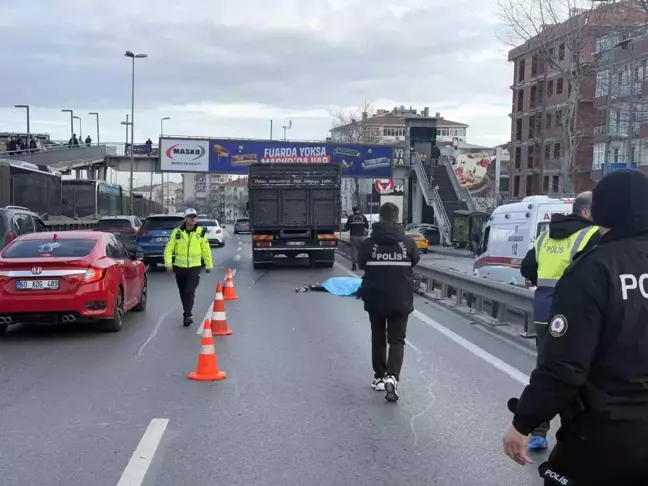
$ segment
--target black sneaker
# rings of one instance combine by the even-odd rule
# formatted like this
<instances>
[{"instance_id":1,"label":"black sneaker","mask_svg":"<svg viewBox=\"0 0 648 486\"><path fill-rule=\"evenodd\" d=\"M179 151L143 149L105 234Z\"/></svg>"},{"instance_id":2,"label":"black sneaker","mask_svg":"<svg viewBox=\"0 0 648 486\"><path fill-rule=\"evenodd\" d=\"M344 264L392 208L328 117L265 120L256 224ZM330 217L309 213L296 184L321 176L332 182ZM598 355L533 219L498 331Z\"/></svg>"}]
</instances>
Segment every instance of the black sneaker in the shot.
<instances>
[{"instance_id":1,"label":"black sneaker","mask_svg":"<svg viewBox=\"0 0 648 486\"><path fill-rule=\"evenodd\" d=\"M384 385L386 393L385 398L388 402L394 402L398 401L399 397L398 392L398 382L394 376L390 375L385 378Z\"/></svg>"},{"instance_id":2,"label":"black sneaker","mask_svg":"<svg viewBox=\"0 0 648 486\"><path fill-rule=\"evenodd\" d=\"M357 269L357 265L353 264L351 268L352 271L356 271Z\"/></svg>"},{"instance_id":3,"label":"black sneaker","mask_svg":"<svg viewBox=\"0 0 648 486\"><path fill-rule=\"evenodd\" d=\"M183 327L188 327L192 325L193 323L193 321L192 317L184 317L183 322Z\"/></svg>"}]
</instances>

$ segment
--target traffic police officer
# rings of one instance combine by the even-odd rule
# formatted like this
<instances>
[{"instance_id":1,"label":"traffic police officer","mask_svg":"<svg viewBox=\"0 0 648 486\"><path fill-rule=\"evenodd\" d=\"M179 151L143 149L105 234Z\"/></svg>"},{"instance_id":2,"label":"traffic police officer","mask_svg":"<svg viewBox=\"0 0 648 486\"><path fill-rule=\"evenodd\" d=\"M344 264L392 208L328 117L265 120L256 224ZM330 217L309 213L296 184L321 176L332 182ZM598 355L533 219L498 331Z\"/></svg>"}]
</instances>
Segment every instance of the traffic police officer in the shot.
<instances>
[{"instance_id":1,"label":"traffic police officer","mask_svg":"<svg viewBox=\"0 0 648 486\"><path fill-rule=\"evenodd\" d=\"M553 214L548 230L540 234L535 243L534 247L526 255L521 265L521 274L536 287L534 298L534 319L537 336L537 346L539 350L546 333L549 314L555 286L558 281L573 260L577 253L585 251L594 246L599 240L600 235L597 227L592 225L591 219L591 206L592 192L585 192L578 196L574 202L572 209L572 213L566 216L561 214ZM550 424L547 422L542 424L533 432L529 447L533 449L545 449L549 446L546 437Z\"/></svg>"},{"instance_id":2,"label":"traffic police officer","mask_svg":"<svg viewBox=\"0 0 648 486\"><path fill-rule=\"evenodd\" d=\"M372 362L374 373L373 388L377 391L386 391L386 399L392 403L398 400L398 383L403 362L407 323L409 315L414 311L413 267L420 259L415 242L405 232L399 222L399 209L394 203L385 203L380 208L379 213L380 221L373 224L371 236L363 241L358 258L360 269L365 270L361 287L356 294L364 301L365 310L369 313L372 336ZM386 347L389 342L389 355Z\"/></svg>"},{"instance_id":3,"label":"traffic police officer","mask_svg":"<svg viewBox=\"0 0 648 486\"><path fill-rule=\"evenodd\" d=\"M544 466L545 484L569 484L593 486L639 486L648 484L648 332L648 178L636 171L613 171L598 183L593 193L592 212L593 222L600 226L601 238L598 245L578 258L562 277L555 289L548 331L539 353L537 365L518 403L510 403L508 407L515 412L513 424L504 437L504 448L507 455L520 464L530 463L526 450L529 434L539 424L559 414L563 424L557 434L558 443Z\"/></svg>"},{"instance_id":4,"label":"traffic police officer","mask_svg":"<svg viewBox=\"0 0 648 486\"><path fill-rule=\"evenodd\" d=\"M350 231L350 239L352 266L352 270L357 270L358 253L369 227L369 223L366 217L360 213L360 209L357 207L353 207L353 213L347 220L345 227L346 231Z\"/></svg>"},{"instance_id":5,"label":"traffic police officer","mask_svg":"<svg viewBox=\"0 0 648 486\"><path fill-rule=\"evenodd\" d=\"M186 328L192 324L192 311L194 303L195 291L199 283L201 269L204 265L208 274L212 270L213 264L211 251L208 241L204 236L205 230L197 225L197 210L189 208L185 212L185 222L179 227L174 229L165 248L164 256L166 269L169 274L175 273L177 284L183 307L183 324Z\"/></svg>"}]
</instances>

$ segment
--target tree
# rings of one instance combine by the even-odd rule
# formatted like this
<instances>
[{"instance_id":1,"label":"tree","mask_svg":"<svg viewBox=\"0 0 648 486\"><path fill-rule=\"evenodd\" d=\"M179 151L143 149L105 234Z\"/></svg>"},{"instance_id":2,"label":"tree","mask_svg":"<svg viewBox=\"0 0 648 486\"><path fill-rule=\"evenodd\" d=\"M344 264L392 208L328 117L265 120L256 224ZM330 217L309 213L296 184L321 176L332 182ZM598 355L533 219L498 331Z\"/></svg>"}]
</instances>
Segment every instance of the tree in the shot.
<instances>
[{"instance_id":1,"label":"tree","mask_svg":"<svg viewBox=\"0 0 648 486\"><path fill-rule=\"evenodd\" d=\"M592 125L592 120L587 120L584 113L579 117L581 89L584 83L592 79L599 68L603 59L592 50L592 36L595 28L602 33L628 23L619 12L617 5L603 5L599 2L588 0L498 0L501 17L508 30L508 42L514 47L511 57L518 57L526 53L532 56L532 69L539 73L552 70L562 82L568 93L567 101L557 110L556 122L560 130L560 149L554 148L560 158L559 189L561 193L574 193L575 157L586 135L586 129ZM542 116L537 127L543 127L545 122ZM545 86L539 85L543 91Z\"/></svg>"},{"instance_id":2,"label":"tree","mask_svg":"<svg viewBox=\"0 0 648 486\"><path fill-rule=\"evenodd\" d=\"M336 129L335 138L335 142L350 143L375 144L381 142L381 137L377 127L369 125L365 122L376 113L371 102L365 100L356 109L348 111L340 110L332 114L334 121L332 127ZM354 179L355 189L354 193L355 206L362 208L365 207L360 198L360 189L359 178Z\"/></svg>"}]
</instances>

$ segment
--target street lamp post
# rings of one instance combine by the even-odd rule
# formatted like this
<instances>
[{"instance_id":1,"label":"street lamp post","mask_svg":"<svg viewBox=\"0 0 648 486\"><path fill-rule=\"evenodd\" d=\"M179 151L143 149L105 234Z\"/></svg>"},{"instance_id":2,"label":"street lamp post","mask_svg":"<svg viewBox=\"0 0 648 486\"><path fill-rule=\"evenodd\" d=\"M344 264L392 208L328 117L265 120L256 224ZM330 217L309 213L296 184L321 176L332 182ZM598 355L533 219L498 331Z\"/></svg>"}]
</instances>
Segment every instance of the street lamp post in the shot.
<instances>
[{"instance_id":1,"label":"street lamp post","mask_svg":"<svg viewBox=\"0 0 648 486\"><path fill-rule=\"evenodd\" d=\"M100 143L100 139L99 120L99 113L97 112L90 112L89 115L93 115L96 116L96 133L97 137L96 142L98 144Z\"/></svg>"},{"instance_id":2,"label":"street lamp post","mask_svg":"<svg viewBox=\"0 0 648 486\"><path fill-rule=\"evenodd\" d=\"M80 128L79 133L80 144L82 144L83 140L82 133L82 121L81 117L77 116L73 116L73 119L75 119L79 121Z\"/></svg>"},{"instance_id":3,"label":"street lamp post","mask_svg":"<svg viewBox=\"0 0 648 486\"><path fill-rule=\"evenodd\" d=\"M161 180L162 202L164 208L165 198L164 177L164 173L161 169ZM172 119L169 117L162 117L160 121L160 138L164 137L164 121ZM151 177L151 200L152 202L152 197L153 175L153 170L152 168ZM162 149L160 146L158 150ZM168 182L168 177L167 180Z\"/></svg>"},{"instance_id":4,"label":"street lamp post","mask_svg":"<svg viewBox=\"0 0 648 486\"><path fill-rule=\"evenodd\" d=\"M130 190L131 194L130 207L130 214L134 216L134 198L132 197L133 185L134 159L134 115L135 93L135 59L146 58L147 54L139 53L141 54L136 54L130 51L126 51L124 55L132 59L132 65L131 108L131 150L130 173Z\"/></svg>"},{"instance_id":5,"label":"street lamp post","mask_svg":"<svg viewBox=\"0 0 648 486\"><path fill-rule=\"evenodd\" d=\"M286 132L287 130L292 128L292 121L289 121L289 124L285 126L282 127L284 132L284 141L287 141Z\"/></svg>"},{"instance_id":6,"label":"street lamp post","mask_svg":"<svg viewBox=\"0 0 648 486\"><path fill-rule=\"evenodd\" d=\"M121 125L125 125L125 149L124 154L128 156L127 147L129 142L129 138L128 133L130 124L129 119L129 114L126 114L126 120L121 122Z\"/></svg>"},{"instance_id":7,"label":"street lamp post","mask_svg":"<svg viewBox=\"0 0 648 486\"><path fill-rule=\"evenodd\" d=\"M70 113L70 120L71 126L70 124L71 132L71 139L74 133L74 114L73 110L69 109L63 109L60 111Z\"/></svg>"},{"instance_id":8,"label":"street lamp post","mask_svg":"<svg viewBox=\"0 0 648 486\"><path fill-rule=\"evenodd\" d=\"M22 108L26 109L26 122L27 134L28 142L31 134L30 129L30 109L29 105L15 105L15 108Z\"/></svg>"}]
</instances>

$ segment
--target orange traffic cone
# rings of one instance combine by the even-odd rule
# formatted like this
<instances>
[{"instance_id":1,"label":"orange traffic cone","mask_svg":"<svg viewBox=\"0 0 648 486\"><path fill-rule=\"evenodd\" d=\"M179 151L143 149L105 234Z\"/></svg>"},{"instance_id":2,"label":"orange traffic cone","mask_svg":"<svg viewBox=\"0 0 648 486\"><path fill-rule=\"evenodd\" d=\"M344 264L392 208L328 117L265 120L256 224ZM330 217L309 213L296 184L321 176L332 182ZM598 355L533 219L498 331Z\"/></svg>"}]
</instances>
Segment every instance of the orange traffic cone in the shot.
<instances>
[{"instance_id":1,"label":"orange traffic cone","mask_svg":"<svg viewBox=\"0 0 648 486\"><path fill-rule=\"evenodd\" d=\"M214 300L212 314L210 323L208 324L211 328L213 335L218 336L232 335L232 330L228 327L225 309L225 306L223 294L223 286L221 282L217 283L216 295Z\"/></svg>"},{"instance_id":2,"label":"orange traffic cone","mask_svg":"<svg viewBox=\"0 0 648 486\"><path fill-rule=\"evenodd\" d=\"M201 345L196 370L188 375L188 379L196 381L214 381L226 379L226 373L219 370L216 355L211 328L209 325L205 325L203 331L201 341Z\"/></svg>"},{"instance_id":3,"label":"orange traffic cone","mask_svg":"<svg viewBox=\"0 0 648 486\"><path fill-rule=\"evenodd\" d=\"M234 286L233 277L231 269L228 269L226 275L223 295L225 300L237 300L240 298L236 294L235 288Z\"/></svg>"}]
</instances>

